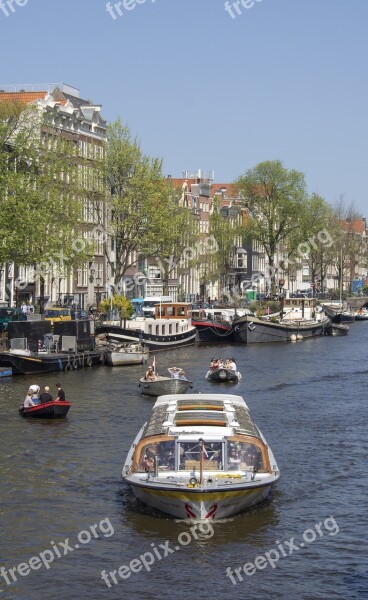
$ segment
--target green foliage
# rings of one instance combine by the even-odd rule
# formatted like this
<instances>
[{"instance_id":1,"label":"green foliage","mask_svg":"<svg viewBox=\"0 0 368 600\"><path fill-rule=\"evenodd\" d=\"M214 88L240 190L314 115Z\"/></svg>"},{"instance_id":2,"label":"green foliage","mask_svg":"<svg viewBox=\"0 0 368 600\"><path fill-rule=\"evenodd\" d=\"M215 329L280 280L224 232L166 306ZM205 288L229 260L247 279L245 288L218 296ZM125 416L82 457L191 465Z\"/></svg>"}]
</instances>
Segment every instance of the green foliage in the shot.
<instances>
[{"instance_id":1,"label":"green foliage","mask_svg":"<svg viewBox=\"0 0 368 600\"><path fill-rule=\"evenodd\" d=\"M280 160L262 162L247 171L237 180L236 185L239 194L249 212L249 218L246 222L244 229L248 237L259 242L265 250L271 270L270 277L272 284L272 291L275 292L275 276L273 269L276 254L281 244L288 245L290 252L293 248L289 245L296 247L299 238L297 234L300 230L303 217L307 209L307 197L305 178L303 173L293 170L286 170Z\"/></svg>"},{"instance_id":2,"label":"green foliage","mask_svg":"<svg viewBox=\"0 0 368 600\"><path fill-rule=\"evenodd\" d=\"M129 319L134 312L134 308L131 302L124 296L114 294L112 299L105 299L100 302L99 306L101 313L107 313L111 308L117 310L119 314L121 320Z\"/></svg>"},{"instance_id":3,"label":"green foliage","mask_svg":"<svg viewBox=\"0 0 368 600\"><path fill-rule=\"evenodd\" d=\"M91 248L86 245L82 251L79 244L77 251L74 241L81 237L77 230L82 218L83 196L79 180L77 148L74 143L53 134L45 128L44 117L34 106L22 106L10 103L0 104L0 234L2 241L0 249L0 262L14 261L18 265L39 265L36 275L43 279L47 272L63 274L72 267L84 263L91 255Z\"/></svg>"}]
</instances>

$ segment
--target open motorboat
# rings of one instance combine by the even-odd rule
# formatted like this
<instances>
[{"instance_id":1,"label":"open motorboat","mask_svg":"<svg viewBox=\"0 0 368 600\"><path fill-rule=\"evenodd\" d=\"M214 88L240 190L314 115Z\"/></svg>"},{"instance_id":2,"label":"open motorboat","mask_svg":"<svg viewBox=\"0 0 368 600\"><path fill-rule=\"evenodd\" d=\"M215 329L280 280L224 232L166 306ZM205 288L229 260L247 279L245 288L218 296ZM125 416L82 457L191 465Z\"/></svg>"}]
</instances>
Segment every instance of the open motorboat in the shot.
<instances>
[{"instance_id":1,"label":"open motorboat","mask_svg":"<svg viewBox=\"0 0 368 600\"><path fill-rule=\"evenodd\" d=\"M66 416L70 408L71 403L67 401L58 401L54 400L46 403L39 404L25 408L22 404L19 409L19 413L24 417L37 418L62 418Z\"/></svg>"},{"instance_id":2,"label":"open motorboat","mask_svg":"<svg viewBox=\"0 0 368 600\"><path fill-rule=\"evenodd\" d=\"M279 480L280 472L272 452L262 434L252 420L247 406L242 396L223 394L187 394L162 396L157 399L149 419L140 430L129 451L122 473L123 479L131 485L134 495L147 505L178 518L215 519L229 517L255 505L267 498L273 485Z\"/></svg>"},{"instance_id":3,"label":"open motorboat","mask_svg":"<svg viewBox=\"0 0 368 600\"><path fill-rule=\"evenodd\" d=\"M175 367L171 369L168 369L171 374L170 376L161 376L157 374L154 367L152 367L152 372L147 376L148 371L145 376L146 377L141 378L139 384L142 394L156 397L169 394L183 394L191 387L192 382L185 377L185 375L180 375L181 369Z\"/></svg>"},{"instance_id":4,"label":"open motorboat","mask_svg":"<svg viewBox=\"0 0 368 600\"><path fill-rule=\"evenodd\" d=\"M223 367L213 369L209 369L206 375L206 379L213 382L237 382L242 379L241 372L233 370L229 368Z\"/></svg>"}]
</instances>

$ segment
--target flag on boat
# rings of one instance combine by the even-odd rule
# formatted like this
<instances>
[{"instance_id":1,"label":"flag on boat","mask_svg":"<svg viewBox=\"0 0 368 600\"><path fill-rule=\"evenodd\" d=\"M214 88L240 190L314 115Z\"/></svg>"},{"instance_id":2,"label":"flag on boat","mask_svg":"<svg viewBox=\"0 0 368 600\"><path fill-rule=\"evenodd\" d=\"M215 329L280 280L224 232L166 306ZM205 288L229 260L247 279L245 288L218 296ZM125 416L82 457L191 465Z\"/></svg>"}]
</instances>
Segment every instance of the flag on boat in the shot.
<instances>
[{"instance_id":1,"label":"flag on boat","mask_svg":"<svg viewBox=\"0 0 368 600\"><path fill-rule=\"evenodd\" d=\"M154 355L152 363L152 368L154 373L156 372L155 357Z\"/></svg>"}]
</instances>

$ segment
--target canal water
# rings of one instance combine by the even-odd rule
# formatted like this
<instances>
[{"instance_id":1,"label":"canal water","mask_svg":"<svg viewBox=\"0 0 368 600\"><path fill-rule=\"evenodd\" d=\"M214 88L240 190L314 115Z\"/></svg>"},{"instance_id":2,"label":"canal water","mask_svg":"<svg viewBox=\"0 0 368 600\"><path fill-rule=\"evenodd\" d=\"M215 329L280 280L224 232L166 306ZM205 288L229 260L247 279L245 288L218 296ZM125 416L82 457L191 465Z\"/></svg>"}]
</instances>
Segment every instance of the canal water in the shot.
<instances>
[{"instance_id":1,"label":"canal water","mask_svg":"<svg viewBox=\"0 0 368 600\"><path fill-rule=\"evenodd\" d=\"M163 374L169 366L182 366L193 381L193 391L229 392L244 395L254 419L267 438L283 474L267 502L246 513L190 531L193 523L178 521L138 505L121 476L121 468L132 440L149 414L154 400L141 396L137 383L144 370L142 366L116 368L100 367L55 375L0 380L0 528L0 600L102 600L109 599L158 600L173 598L261 599L340 600L368 598L367 535L367 437L368 323L353 323L348 337L326 337L290 344L242 346L196 346L156 354L157 370ZM21 419L17 408L31 383L54 386L59 379L73 405L66 420L46 422ZM211 357L234 356L244 379L237 385L211 384L204 379ZM144 555L145 565L135 560Z\"/></svg>"}]
</instances>

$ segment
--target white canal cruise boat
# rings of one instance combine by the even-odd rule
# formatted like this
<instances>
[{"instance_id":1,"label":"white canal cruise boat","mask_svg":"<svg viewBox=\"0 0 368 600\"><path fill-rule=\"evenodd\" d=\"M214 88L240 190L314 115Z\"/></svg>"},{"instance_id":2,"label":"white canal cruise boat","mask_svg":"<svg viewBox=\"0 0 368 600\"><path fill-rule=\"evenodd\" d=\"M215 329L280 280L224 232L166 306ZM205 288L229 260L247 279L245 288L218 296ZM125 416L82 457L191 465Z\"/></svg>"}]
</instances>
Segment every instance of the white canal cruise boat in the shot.
<instances>
[{"instance_id":1,"label":"white canal cruise boat","mask_svg":"<svg viewBox=\"0 0 368 600\"><path fill-rule=\"evenodd\" d=\"M267 498L273 485L278 481L280 474L276 461L262 434L252 420L247 405L241 396L225 394L179 394L161 396L157 399L149 419L139 432L128 454L122 473L124 480L131 485L134 495L145 504L178 518L204 519L208 518L217 519L231 516L257 504Z\"/></svg>"}]
</instances>

